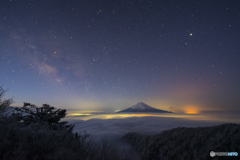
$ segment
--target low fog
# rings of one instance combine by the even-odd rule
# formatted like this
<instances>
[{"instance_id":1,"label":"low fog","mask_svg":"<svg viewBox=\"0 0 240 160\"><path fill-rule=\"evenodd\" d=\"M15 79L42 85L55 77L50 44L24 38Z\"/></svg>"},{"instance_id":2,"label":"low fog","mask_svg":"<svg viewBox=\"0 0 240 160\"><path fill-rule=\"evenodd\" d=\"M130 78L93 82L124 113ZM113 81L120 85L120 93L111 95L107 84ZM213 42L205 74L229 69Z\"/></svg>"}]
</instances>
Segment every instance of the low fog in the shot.
<instances>
[{"instance_id":1,"label":"low fog","mask_svg":"<svg viewBox=\"0 0 240 160\"><path fill-rule=\"evenodd\" d=\"M131 118L119 119L91 119L86 121L80 120L69 120L69 123L74 124L75 124L74 131L75 132L80 132L85 131L93 136L96 140L105 139L112 141L118 140L124 135L130 132L136 132L143 135L151 135L159 133L165 130L166 130L178 127L198 127L211 126L215 125L222 124L222 122L214 122L195 120L190 120L181 118L159 117L129 117Z\"/></svg>"}]
</instances>

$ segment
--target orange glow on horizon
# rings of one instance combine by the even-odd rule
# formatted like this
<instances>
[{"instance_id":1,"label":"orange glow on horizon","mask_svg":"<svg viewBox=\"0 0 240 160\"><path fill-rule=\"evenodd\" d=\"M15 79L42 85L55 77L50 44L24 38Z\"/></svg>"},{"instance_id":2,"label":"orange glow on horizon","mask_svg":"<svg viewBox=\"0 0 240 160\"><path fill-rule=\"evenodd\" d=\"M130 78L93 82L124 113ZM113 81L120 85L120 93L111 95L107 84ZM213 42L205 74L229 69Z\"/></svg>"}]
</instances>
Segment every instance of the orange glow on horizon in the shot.
<instances>
[{"instance_id":1,"label":"orange glow on horizon","mask_svg":"<svg viewBox=\"0 0 240 160\"><path fill-rule=\"evenodd\" d=\"M199 114L199 110L198 107L194 106L188 106L184 108L185 113L188 114Z\"/></svg>"}]
</instances>

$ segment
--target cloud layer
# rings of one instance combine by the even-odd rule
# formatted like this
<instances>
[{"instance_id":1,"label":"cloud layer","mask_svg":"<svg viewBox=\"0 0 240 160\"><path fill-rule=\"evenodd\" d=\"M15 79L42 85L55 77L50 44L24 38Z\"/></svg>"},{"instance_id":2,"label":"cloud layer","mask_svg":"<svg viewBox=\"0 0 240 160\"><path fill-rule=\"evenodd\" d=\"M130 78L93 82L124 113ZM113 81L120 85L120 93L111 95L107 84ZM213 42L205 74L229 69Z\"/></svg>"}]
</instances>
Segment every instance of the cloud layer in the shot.
<instances>
[{"instance_id":1,"label":"cloud layer","mask_svg":"<svg viewBox=\"0 0 240 160\"><path fill-rule=\"evenodd\" d=\"M179 127L192 127L211 126L219 124L221 124L221 122L214 122L204 121L190 120L181 118L161 117L129 117L131 118L119 119L91 119L86 121L80 120L72 120L68 121L72 124L76 124L75 125L74 131L77 132L85 131L90 134L98 140L99 139L104 138L112 141L113 140L117 140L127 133L130 132L136 132L143 135L150 135L159 133L165 130L174 128Z\"/></svg>"}]
</instances>

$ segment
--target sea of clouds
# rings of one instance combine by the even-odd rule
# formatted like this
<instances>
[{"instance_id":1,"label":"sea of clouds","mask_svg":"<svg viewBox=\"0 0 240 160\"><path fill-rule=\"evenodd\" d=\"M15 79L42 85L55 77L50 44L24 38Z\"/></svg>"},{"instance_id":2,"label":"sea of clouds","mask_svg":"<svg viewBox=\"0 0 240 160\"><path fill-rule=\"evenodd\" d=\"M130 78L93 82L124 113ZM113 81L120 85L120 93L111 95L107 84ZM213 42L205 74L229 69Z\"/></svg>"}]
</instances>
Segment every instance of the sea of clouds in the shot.
<instances>
[{"instance_id":1,"label":"sea of clouds","mask_svg":"<svg viewBox=\"0 0 240 160\"><path fill-rule=\"evenodd\" d=\"M165 130L166 130L178 127L197 127L212 126L222 124L223 122L210 121L198 120L191 120L182 118L162 117L128 117L130 118L120 119L90 119L86 121L82 120L70 120L69 123L75 125L74 132L80 132L85 131L93 136L96 140L103 139L107 139L111 141L118 140L123 136L128 133L131 132L136 132L142 135L152 135L160 133Z\"/></svg>"}]
</instances>

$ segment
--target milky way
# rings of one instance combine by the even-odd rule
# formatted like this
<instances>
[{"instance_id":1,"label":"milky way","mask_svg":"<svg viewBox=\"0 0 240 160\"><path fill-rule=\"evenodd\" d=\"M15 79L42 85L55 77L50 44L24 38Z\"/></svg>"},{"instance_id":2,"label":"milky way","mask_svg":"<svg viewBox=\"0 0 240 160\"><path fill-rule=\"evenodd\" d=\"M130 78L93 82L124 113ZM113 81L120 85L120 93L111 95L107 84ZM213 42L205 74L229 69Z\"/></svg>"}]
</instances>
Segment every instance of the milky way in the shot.
<instances>
[{"instance_id":1,"label":"milky way","mask_svg":"<svg viewBox=\"0 0 240 160\"><path fill-rule=\"evenodd\" d=\"M23 102L30 102L38 105L48 103L56 107L70 109L112 111L124 109L142 101L156 108L178 112L185 112L190 108L198 111L209 110L239 110L240 80L239 70L240 66L240 38L240 1L234 1L178 1L138 0L128 1L121 0L101 1L97 0L65 1L54 0L48 1L26 0L20 1L13 0L0 2L0 84L9 89L8 96L14 96L15 106L21 106Z\"/></svg>"}]
</instances>

